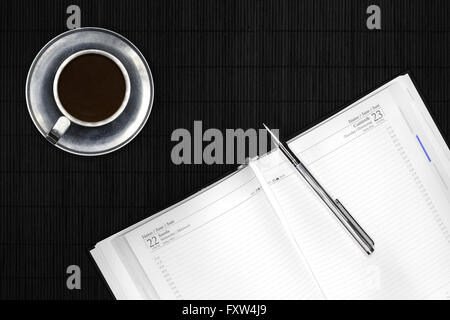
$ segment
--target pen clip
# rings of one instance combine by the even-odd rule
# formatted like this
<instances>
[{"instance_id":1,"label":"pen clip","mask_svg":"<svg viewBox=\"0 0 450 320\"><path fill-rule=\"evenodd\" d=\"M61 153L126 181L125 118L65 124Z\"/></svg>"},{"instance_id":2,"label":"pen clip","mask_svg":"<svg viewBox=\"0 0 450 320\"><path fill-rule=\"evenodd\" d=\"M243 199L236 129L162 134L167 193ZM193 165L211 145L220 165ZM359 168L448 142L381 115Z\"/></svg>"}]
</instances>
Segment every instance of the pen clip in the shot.
<instances>
[{"instance_id":1,"label":"pen clip","mask_svg":"<svg viewBox=\"0 0 450 320\"><path fill-rule=\"evenodd\" d=\"M351 215L348 211L338 199L336 199L335 202L336 204L350 224L354 230L354 231L358 233L366 243L373 253L373 250L374 242L371 238Z\"/></svg>"}]
</instances>

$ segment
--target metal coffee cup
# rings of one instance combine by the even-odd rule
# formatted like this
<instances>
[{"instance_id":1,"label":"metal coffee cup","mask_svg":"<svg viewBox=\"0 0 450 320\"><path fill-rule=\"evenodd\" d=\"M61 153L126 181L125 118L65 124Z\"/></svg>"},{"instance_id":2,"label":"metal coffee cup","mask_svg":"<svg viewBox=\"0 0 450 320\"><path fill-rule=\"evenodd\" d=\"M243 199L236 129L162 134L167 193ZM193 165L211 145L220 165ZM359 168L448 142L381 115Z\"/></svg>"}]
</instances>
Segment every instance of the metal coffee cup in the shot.
<instances>
[{"instance_id":1,"label":"metal coffee cup","mask_svg":"<svg viewBox=\"0 0 450 320\"><path fill-rule=\"evenodd\" d=\"M75 154L91 156L108 153L120 148L129 142L138 134L145 124L151 112L154 94L152 74L144 57L132 43L123 37L109 30L98 28L80 28L63 33L52 40L40 51L31 65L26 84L26 99L31 118L40 132L50 142L61 149ZM125 81L125 95L121 105L114 114L103 120L94 122L84 121L75 117L68 112L59 98L57 87L60 74L72 60L84 54L99 54L105 56L115 63L122 73Z\"/></svg>"}]
</instances>

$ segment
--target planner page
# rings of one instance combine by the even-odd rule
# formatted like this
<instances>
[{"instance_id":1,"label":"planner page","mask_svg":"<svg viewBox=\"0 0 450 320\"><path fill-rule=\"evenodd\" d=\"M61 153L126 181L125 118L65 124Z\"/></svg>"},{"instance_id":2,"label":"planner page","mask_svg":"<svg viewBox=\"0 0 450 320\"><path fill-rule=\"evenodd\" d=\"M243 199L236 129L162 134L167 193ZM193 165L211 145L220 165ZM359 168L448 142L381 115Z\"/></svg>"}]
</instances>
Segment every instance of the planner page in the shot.
<instances>
[{"instance_id":1,"label":"planner page","mask_svg":"<svg viewBox=\"0 0 450 320\"><path fill-rule=\"evenodd\" d=\"M375 94L371 95L290 142L290 147L316 178L333 197L338 198L375 242L375 252L369 256L360 247L280 152L276 151L258 160L257 164L284 213L301 249L326 297L332 299L396 299L447 298L450 281L450 196L443 168L446 160L438 156L448 146L441 145L442 150L438 151L425 141L433 139L420 124L420 119L410 120L415 113L410 111L418 107L400 82L394 81Z\"/></svg>"},{"instance_id":2,"label":"planner page","mask_svg":"<svg viewBox=\"0 0 450 320\"><path fill-rule=\"evenodd\" d=\"M137 228L125 235L131 249L140 263L145 273L152 283L159 297L163 299L299 299L322 298L323 296L308 266L296 247L287 235L252 170L248 167L239 171L221 183L187 202Z\"/></svg>"}]
</instances>

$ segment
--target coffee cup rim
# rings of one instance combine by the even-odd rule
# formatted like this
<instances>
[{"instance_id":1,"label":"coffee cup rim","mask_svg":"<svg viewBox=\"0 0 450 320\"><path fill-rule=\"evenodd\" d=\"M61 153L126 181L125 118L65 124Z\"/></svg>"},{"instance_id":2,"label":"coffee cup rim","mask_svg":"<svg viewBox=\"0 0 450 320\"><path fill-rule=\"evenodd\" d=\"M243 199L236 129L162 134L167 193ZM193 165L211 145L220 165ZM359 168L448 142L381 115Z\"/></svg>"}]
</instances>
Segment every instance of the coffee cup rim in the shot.
<instances>
[{"instance_id":1,"label":"coffee cup rim","mask_svg":"<svg viewBox=\"0 0 450 320\"><path fill-rule=\"evenodd\" d=\"M69 56L62 62L58 68L53 81L53 95L58 108L64 116L72 122L82 126L89 127L97 127L105 125L115 120L124 110L128 102L130 95L130 81L128 73L126 69L119 59L112 54L108 52L102 50L96 49L85 49L76 52ZM125 81L125 94L122 103L115 113L107 118L100 121L92 122L84 121L77 118L70 114L64 107L62 103L59 98L58 88L58 84L60 76L65 67L73 60L78 57L87 54L98 54L107 57L117 65L121 71Z\"/></svg>"}]
</instances>

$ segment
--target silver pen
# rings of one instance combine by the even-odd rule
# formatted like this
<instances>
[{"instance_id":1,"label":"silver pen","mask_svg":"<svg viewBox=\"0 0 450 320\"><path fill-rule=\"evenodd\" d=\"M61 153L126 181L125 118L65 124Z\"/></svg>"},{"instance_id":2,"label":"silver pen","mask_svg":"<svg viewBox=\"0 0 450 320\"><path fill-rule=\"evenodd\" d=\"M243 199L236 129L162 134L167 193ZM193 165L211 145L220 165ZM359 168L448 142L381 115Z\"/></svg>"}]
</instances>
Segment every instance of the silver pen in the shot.
<instances>
[{"instance_id":1,"label":"silver pen","mask_svg":"<svg viewBox=\"0 0 450 320\"><path fill-rule=\"evenodd\" d=\"M374 242L350 214L338 199L333 199L308 170L291 150L285 142L281 142L271 131L265 124L263 124L265 128L271 135L276 145L289 161L312 188L315 192L323 201L352 236L367 254L371 254L374 250Z\"/></svg>"}]
</instances>

